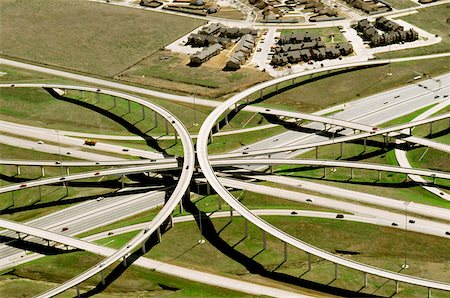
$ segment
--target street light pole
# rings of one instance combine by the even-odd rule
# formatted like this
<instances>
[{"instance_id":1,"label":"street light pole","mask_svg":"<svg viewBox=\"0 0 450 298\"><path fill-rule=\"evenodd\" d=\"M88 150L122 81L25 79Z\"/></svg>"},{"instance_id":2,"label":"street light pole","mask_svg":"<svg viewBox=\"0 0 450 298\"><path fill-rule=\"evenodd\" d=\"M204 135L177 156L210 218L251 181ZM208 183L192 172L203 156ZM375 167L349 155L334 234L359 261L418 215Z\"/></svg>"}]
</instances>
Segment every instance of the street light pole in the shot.
<instances>
[{"instance_id":1,"label":"street light pole","mask_svg":"<svg viewBox=\"0 0 450 298\"><path fill-rule=\"evenodd\" d=\"M391 70L391 44L388 45L389 49L388 51L389 55L388 62L388 67L389 69L387 75L390 76L392 75Z\"/></svg>"},{"instance_id":2,"label":"street light pole","mask_svg":"<svg viewBox=\"0 0 450 298\"><path fill-rule=\"evenodd\" d=\"M409 265L407 263L407 233L408 215L408 206L410 202L406 202L406 201L404 202L405 208L405 225L404 242L404 263L402 266L403 269L408 269L409 267Z\"/></svg>"},{"instance_id":3,"label":"street light pole","mask_svg":"<svg viewBox=\"0 0 450 298\"><path fill-rule=\"evenodd\" d=\"M60 165L61 171L61 175L64 175L64 172L62 162L61 148L60 145L59 130L55 130L57 135L58 146Z\"/></svg>"},{"instance_id":4,"label":"street light pole","mask_svg":"<svg viewBox=\"0 0 450 298\"><path fill-rule=\"evenodd\" d=\"M193 100L194 106L194 122L193 126L196 126L194 127L198 126L196 114L196 100L195 98L196 94L196 90L194 90Z\"/></svg>"}]
</instances>

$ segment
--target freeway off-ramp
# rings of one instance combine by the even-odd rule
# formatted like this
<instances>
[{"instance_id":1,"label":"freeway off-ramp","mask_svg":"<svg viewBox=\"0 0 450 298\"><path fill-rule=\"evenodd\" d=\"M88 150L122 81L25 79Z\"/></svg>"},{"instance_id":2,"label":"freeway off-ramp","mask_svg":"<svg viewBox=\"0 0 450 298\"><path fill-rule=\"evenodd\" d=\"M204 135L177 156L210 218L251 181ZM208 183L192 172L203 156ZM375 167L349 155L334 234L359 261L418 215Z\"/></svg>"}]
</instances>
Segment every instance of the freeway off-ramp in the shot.
<instances>
[{"instance_id":1,"label":"freeway off-ramp","mask_svg":"<svg viewBox=\"0 0 450 298\"><path fill-rule=\"evenodd\" d=\"M349 266L356 269L373 274L400 281L409 283L418 284L427 287L433 288L437 285L439 289L441 285L435 283L435 282L418 279L411 277L406 277L367 266L361 264L357 264L339 259L325 254L319 250L315 250L308 246L300 245L299 242L294 240L294 245L298 247L300 246L307 251L313 251L322 256L326 256L325 258L331 259L331 261L337 264L341 264L345 266ZM278 234L278 231L272 229L272 227L264 225L257 217L253 217L245 212L245 210L240 208L238 205L233 205L232 207L238 206L237 211L241 213L242 210L244 216L251 219L254 223L256 222L261 226L259 227L267 228L267 231L280 235L281 239L286 242L292 244L291 240L289 236L285 237L282 233ZM63 286L67 288L69 285L74 285L83 280L86 276L94 274L100 271L98 268L95 268L82 277L78 277ZM200 133L199 143L200 145L203 139L208 135L204 136L203 127ZM139 244L136 242L132 242L132 246L135 247ZM209 173L205 173L209 181L210 180ZM183 170L187 169L183 164ZM200 150L201 155L205 153ZM230 109L229 105L226 109ZM200 161L201 166L203 161ZM217 190L214 184L213 187ZM202 169L205 170L203 166L202 165ZM58 291L62 289L61 287ZM121 253L119 250L119 254ZM446 286L442 286L445 288Z\"/></svg>"}]
</instances>

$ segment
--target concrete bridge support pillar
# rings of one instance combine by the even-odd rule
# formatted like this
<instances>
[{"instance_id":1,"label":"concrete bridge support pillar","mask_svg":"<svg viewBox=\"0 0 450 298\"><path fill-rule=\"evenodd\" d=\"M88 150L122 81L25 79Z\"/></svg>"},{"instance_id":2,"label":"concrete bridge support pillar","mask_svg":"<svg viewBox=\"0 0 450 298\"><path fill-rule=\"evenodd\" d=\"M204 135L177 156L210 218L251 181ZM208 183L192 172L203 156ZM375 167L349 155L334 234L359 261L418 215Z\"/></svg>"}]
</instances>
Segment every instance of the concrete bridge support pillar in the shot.
<instances>
[{"instance_id":1,"label":"concrete bridge support pillar","mask_svg":"<svg viewBox=\"0 0 450 298\"><path fill-rule=\"evenodd\" d=\"M124 267L127 267L127 260L125 255L122 260L122 263Z\"/></svg>"},{"instance_id":2,"label":"concrete bridge support pillar","mask_svg":"<svg viewBox=\"0 0 450 298\"><path fill-rule=\"evenodd\" d=\"M335 275L334 280L337 280L338 276L338 264L337 263L333 264L335 265Z\"/></svg>"},{"instance_id":3,"label":"concrete bridge support pillar","mask_svg":"<svg viewBox=\"0 0 450 298\"><path fill-rule=\"evenodd\" d=\"M157 127L158 127L158 114L155 110L154 112L154 126ZM166 134L168 134L167 132ZM167 123L166 124L167 126Z\"/></svg>"},{"instance_id":4,"label":"concrete bridge support pillar","mask_svg":"<svg viewBox=\"0 0 450 298\"><path fill-rule=\"evenodd\" d=\"M124 186L124 181L125 177L123 174L121 177L121 187L123 190Z\"/></svg>"},{"instance_id":5,"label":"concrete bridge support pillar","mask_svg":"<svg viewBox=\"0 0 450 298\"><path fill-rule=\"evenodd\" d=\"M266 234L264 230L262 230L262 241L263 249L265 250L267 248L266 239Z\"/></svg>"},{"instance_id":6,"label":"concrete bridge support pillar","mask_svg":"<svg viewBox=\"0 0 450 298\"><path fill-rule=\"evenodd\" d=\"M233 220L233 209L234 208L230 207L230 222L234 221Z\"/></svg>"},{"instance_id":7,"label":"concrete bridge support pillar","mask_svg":"<svg viewBox=\"0 0 450 298\"><path fill-rule=\"evenodd\" d=\"M159 242L160 244L161 240L161 231L159 226L156 231L158 243Z\"/></svg>"},{"instance_id":8,"label":"concrete bridge support pillar","mask_svg":"<svg viewBox=\"0 0 450 298\"><path fill-rule=\"evenodd\" d=\"M279 83L275 84L275 88L277 93L278 93L278 84Z\"/></svg>"},{"instance_id":9,"label":"concrete bridge support pillar","mask_svg":"<svg viewBox=\"0 0 450 298\"><path fill-rule=\"evenodd\" d=\"M378 180L382 180L381 179L382 172L380 171L378 171Z\"/></svg>"},{"instance_id":10,"label":"concrete bridge support pillar","mask_svg":"<svg viewBox=\"0 0 450 298\"><path fill-rule=\"evenodd\" d=\"M206 191L207 195L210 195L211 193L211 187L209 183L207 181L206 183Z\"/></svg>"},{"instance_id":11,"label":"concrete bridge support pillar","mask_svg":"<svg viewBox=\"0 0 450 298\"><path fill-rule=\"evenodd\" d=\"M100 101L100 95L97 91L96 93L96 103L99 103Z\"/></svg>"},{"instance_id":12,"label":"concrete bridge support pillar","mask_svg":"<svg viewBox=\"0 0 450 298\"><path fill-rule=\"evenodd\" d=\"M430 122L429 125L429 135L432 135L433 129L433 122Z\"/></svg>"},{"instance_id":13,"label":"concrete bridge support pillar","mask_svg":"<svg viewBox=\"0 0 450 298\"><path fill-rule=\"evenodd\" d=\"M174 223L173 216L171 213L169 218L170 222L170 227L173 228L174 227Z\"/></svg>"},{"instance_id":14,"label":"concrete bridge support pillar","mask_svg":"<svg viewBox=\"0 0 450 298\"><path fill-rule=\"evenodd\" d=\"M168 121L165 121L165 134L168 135L169 133ZM156 127L156 124L155 125Z\"/></svg>"},{"instance_id":15,"label":"concrete bridge support pillar","mask_svg":"<svg viewBox=\"0 0 450 298\"><path fill-rule=\"evenodd\" d=\"M182 199L179 203L179 210L180 214L183 213L183 208Z\"/></svg>"},{"instance_id":16,"label":"concrete bridge support pillar","mask_svg":"<svg viewBox=\"0 0 450 298\"><path fill-rule=\"evenodd\" d=\"M318 159L318 146L316 146L315 149L315 158Z\"/></svg>"},{"instance_id":17,"label":"concrete bridge support pillar","mask_svg":"<svg viewBox=\"0 0 450 298\"><path fill-rule=\"evenodd\" d=\"M17 166L17 175L20 175L21 173L21 171L20 166Z\"/></svg>"},{"instance_id":18,"label":"concrete bridge support pillar","mask_svg":"<svg viewBox=\"0 0 450 298\"><path fill-rule=\"evenodd\" d=\"M273 173L273 166L269 166L269 171L272 175Z\"/></svg>"},{"instance_id":19,"label":"concrete bridge support pillar","mask_svg":"<svg viewBox=\"0 0 450 298\"><path fill-rule=\"evenodd\" d=\"M396 290L395 288L395 294L397 294L399 290L399 282L397 281L395 281L395 286Z\"/></svg>"},{"instance_id":20,"label":"concrete bridge support pillar","mask_svg":"<svg viewBox=\"0 0 450 298\"><path fill-rule=\"evenodd\" d=\"M368 283L368 273L365 272L364 275L364 287L367 287Z\"/></svg>"},{"instance_id":21,"label":"concrete bridge support pillar","mask_svg":"<svg viewBox=\"0 0 450 298\"><path fill-rule=\"evenodd\" d=\"M209 143L212 143L213 141L213 133L211 129L209 136Z\"/></svg>"},{"instance_id":22,"label":"concrete bridge support pillar","mask_svg":"<svg viewBox=\"0 0 450 298\"><path fill-rule=\"evenodd\" d=\"M344 156L343 155L343 142L340 142L340 157Z\"/></svg>"},{"instance_id":23,"label":"concrete bridge support pillar","mask_svg":"<svg viewBox=\"0 0 450 298\"><path fill-rule=\"evenodd\" d=\"M41 176L44 177L45 177L45 169L42 165L40 168L41 168Z\"/></svg>"},{"instance_id":24,"label":"concrete bridge support pillar","mask_svg":"<svg viewBox=\"0 0 450 298\"><path fill-rule=\"evenodd\" d=\"M363 141L364 147L364 151L362 152L366 152L367 142L367 138L364 138Z\"/></svg>"},{"instance_id":25,"label":"concrete bridge support pillar","mask_svg":"<svg viewBox=\"0 0 450 298\"><path fill-rule=\"evenodd\" d=\"M106 285L105 284L104 269L103 271L102 269L101 273L102 285Z\"/></svg>"},{"instance_id":26,"label":"concrete bridge support pillar","mask_svg":"<svg viewBox=\"0 0 450 298\"><path fill-rule=\"evenodd\" d=\"M261 89L260 92L260 99L263 99L263 89Z\"/></svg>"},{"instance_id":27,"label":"concrete bridge support pillar","mask_svg":"<svg viewBox=\"0 0 450 298\"><path fill-rule=\"evenodd\" d=\"M79 285L76 285L76 289L77 297L80 297L80 294Z\"/></svg>"},{"instance_id":28,"label":"concrete bridge support pillar","mask_svg":"<svg viewBox=\"0 0 450 298\"><path fill-rule=\"evenodd\" d=\"M220 131L220 123L217 123L216 126L217 133L218 132Z\"/></svg>"},{"instance_id":29,"label":"concrete bridge support pillar","mask_svg":"<svg viewBox=\"0 0 450 298\"><path fill-rule=\"evenodd\" d=\"M84 94L84 90L81 90L80 93L81 98L83 101L85 97Z\"/></svg>"},{"instance_id":30,"label":"concrete bridge support pillar","mask_svg":"<svg viewBox=\"0 0 450 298\"><path fill-rule=\"evenodd\" d=\"M224 118L225 118L225 122L227 126L229 124L228 115L227 113ZM248 98L247 100L247 105L248 103Z\"/></svg>"},{"instance_id":31,"label":"concrete bridge support pillar","mask_svg":"<svg viewBox=\"0 0 450 298\"><path fill-rule=\"evenodd\" d=\"M432 292L431 288L428 288L428 298L431 298L432 296Z\"/></svg>"},{"instance_id":32,"label":"concrete bridge support pillar","mask_svg":"<svg viewBox=\"0 0 450 298\"><path fill-rule=\"evenodd\" d=\"M222 208L222 199L219 195L217 198L218 208L220 211Z\"/></svg>"},{"instance_id":33,"label":"concrete bridge support pillar","mask_svg":"<svg viewBox=\"0 0 450 298\"><path fill-rule=\"evenodd\" d=\"M116 97L114 96L112 96L113 102L113 108L116 108L117 104L116 101Z\"/></svg>"},{"instance_id":34,"label":"concrete bridge support pillar","mask_svg":"<svg viewBox=\"0 0 450 298\"><path fill-rule=\"evenodd\" d=\"M413 135L412 134L413 127L410 127L409 130L409 135Z\"/></svg>"},{"instance_id":35,"label":"concrete bridge support pillar","mask_svg":"<svg viewBox=\"0 0 450 298\"><path fill-rule=\"evenodd\" d=\"M65 182L63 184L64 189L65 187L66 192L66 196L68 196L69 195L68 184L69 183Z\"/></svg>"},{"instance_id":36,"label":"concrete bridge support pillar","mask_svg":"<svg viewBox=\"0 0 450 298\"><path fill-rule=\"evenodd\" d=\"M38 186L39 200L43 199L42 198L42 195L41 186L40 185Z\"/></svg>"},{"instance_id":37,"label":"concrete bridge support pillar","mask_svg":"<svg viewBox=\"0 0 450 298\"><path fill-rule=\"evenodd\" d=\"M146 249L145 240L142 244L142 245L141 249L143 254L147 253L146 252Z\"/></svg>"},{"instance_id":38,"label":"concrete bridge support pillar","mask_svg":"<svg viewBox=\"0 0 450 298\"><path fill-rule=\"evenodd\" d=\"M295 78L293 78L291 84L294 85L295 83Z\"/></svg>"},{"instance_id":39,"label":"concrete bridge support pillar","mask_svg":"<svg viewBox=\"0 0 450 298\"><path fill-rule=\"evenodd\" d=\"M326 167L323 167L323 177L326 177Z\"/></svg>"},{"instance_id":40,"label":"concrete bridge support pillar","mask_svg":"<svg viewBox=\"0 0 450 298\"><path fill-rule=\"evenodd\" d=\"M145 120L145 107L143 104L141 107L142 116L142 120Z\"/></svg>"},{"instance_id":41,"label":"concrete bridge support pillar","mask_svg":"<svg viewBox=\"0 0 450 298\"><path fill-rule=\"evenodd\" d=\"M14 203L14 191L11 191L11 194L12 206L16 205Z\"/></svg>"},{"instance_id":42,"label":"concrete bridge support pillar","mask_svg":"<svg viewBox=\"0 0 450 298\"><path fill-rule=\"evenodd\" d=\"M69 167L66 167L66 174L69 175L70 175L70 171Z\"/></svg>"},{"instance_id":43,"label":"concrete bridge support pillar","mask_svg":"<svg viewBox=\"0 0 450 298\"><path fill-rule=\"evenodd\" d=\"M351 168L351 179L355 178L354 177L354 168Z\"/></svg>"},{"instance_id":44,"label":"concrete bridge support pillar","mask_svg":"<svg viewBox=\"0 0 450 298\"><path fill-rule=\"evenodd\" d=\"M174 129L174 134L175 142L178 143L178 133L176 129Z\"/></svg>"},{"instance_id":45,"label":"concrete bridge support pillar","mask_svg":"<svg viewBox=\"0 0 450 298\"><path fill-rule=\"evenodd\" d=\"M128 113L131 113L131 101L129 100L127 101L128 107Z\"/></svg>"}]
</instances>

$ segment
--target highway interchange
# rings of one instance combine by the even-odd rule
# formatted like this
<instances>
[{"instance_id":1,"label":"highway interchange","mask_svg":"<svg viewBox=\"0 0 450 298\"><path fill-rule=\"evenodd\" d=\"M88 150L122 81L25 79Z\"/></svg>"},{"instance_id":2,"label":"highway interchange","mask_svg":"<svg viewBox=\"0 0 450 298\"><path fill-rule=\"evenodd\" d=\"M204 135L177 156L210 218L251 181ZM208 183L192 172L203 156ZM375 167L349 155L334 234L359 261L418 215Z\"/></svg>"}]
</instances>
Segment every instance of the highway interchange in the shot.
<instances>
[{"instance_id":1,"label":"highway interchange","mask_svg":"<svg viewBox=\"0 0 450 298\"><path fill-rule=\"evenodd\" d=\"M415 169L410 166L403 151L395 150L400 166L393 166L333 160L321 160L317 150L315 160L293 159L300 154L326 145L341 144L352 141L365 141L376 136L383 136L388 144L392 137L398 145L406 142L435 149L444 152L450 152L449 145L410 135L413 128L450 118L450 113L432 115L449 105L450 78L448 74L343 104L312 114L281 110L253 104L246 99L252 94L259 94L262 98L266 92L290 82L294 84L296 78L315 75L322 72L371 66L421 59L429 59L450 55L446 54L384 60L347 62L291 74L256 85L233 96L224 102L171 94L28 64L0 58L0 64L8 65L56 75L88 83L96 87L43 84L0 84L0 88L41 88L63 94L67 89L106 95L134 102L163 118L175 133L170 138L180 139L183 149L183 158L176 158L156 152L131 148L125 152L122 147L99 142L95 148L96 154L68 147L82 147L82 138L93 136L68 132L62 132L0 121L0 131L7 133L13 131L15 136L2 135L2 144L56 154L70 151L70 156L86 161L38 161L1 159L0 164L25 168L30 166L41 167L43 178L1 187L0 193L13 193L29 188L61 184L68 190L70 182L102 177L121 177L123 187L113 196L105 196L98 200L90 200L25 223L21 223L0 219L0 226L10 231L2 231L1 235L12 239L0 245L0 269L8 268L43 256L38 254L29 255L10 244L24 241L85 250L106 258L81 274L42 294L38 297L52 297L74 287L80 295L79 285L90 277L100 274L104 283L104 270L118 260L127 265L127 257L138 249L146 251L145 243L152 234L161 240L161 224L195 220L192 216L172 218L172 211L190 195L192 182L209 185L230 207L232 212L218 212L207 215L212 218L241 215L250 223L281 240L285 246L285 259L287 245L332 262L337 270L339 265L364 272L366 282L369 274L395 281L397 290L400 282L427 288L430 297L432 289L450 291L450 283L415 277L359 263L336 255L306 243L273 226L260 217L265 215L313 217L335 219L338 213L297 210L249 210L232 195L229 189L238 189L349 212L342 219L408 230L450 239L448 209L410 202L408 208L415 225L405 226L402 201L297 179L258 172L258 169L281 165L310 165L323 168L325 177L327 169L346 168L352 177L354 169L374 170L381 175L385 172L404 173L444 200L449 200L449 195L421 177L449 179L450 173L423 169ZM299 125L317 133L289 131L253 144L248 144L232 152L212 155L208 153L208 144L220 135L241 133L247 130L221 132L219 123L228 122L227 113L237 109L254 113L272 115L288 123L309 122ZM168 274L252 294L279 297L308 297L300 294L179 267L141 257L133 264ZM142 94L179 102L203 105L215 108L202 125L198 136L195 150L192 138L184 124L169 111L130 93ZM166 171L179 171L172 187L161 186L138 188L125 186L122 181L127 175L139 173L162 173ZM100 226L114 222L157 207L162 207L155 218L146 223L101 233L82 239L74 236ZM139 231L128 243L117 251L91 242L95 240L131 231ZM377 125L432 105L436 106L408 123L379 129ZM257 181L267 181L300 189L317 191L322 195L312 195L253 183ZM56 177L45 177L44 169L48 167L60 167L68 172ZM255 22L251 9L241 3L248 17L239 26ZM98 170L70 174L69 168L98 167ZM136 156L146 159L130 160L109 156L108 153ZM42 140L60 145L38 144L23 137ZM102 136L106 139L131 139L137 137L125 136ZM327 198L327 195L348 199L352 202ZM319 132L331 133L333 138L326 137Z\"/></svg>"},{"instance_id":2,"label":"highway interchange","mask_svg":"<svg viewBox=\"0 0 450 298\"><path fill-rule=\"evenodd\" d=\"M346 266L353 266L353 268L362 269L363 272L379 275L396 280L399 280L404 282L424 285L429 288L438 288L445 289L446 286L439 283L403 276L387 272L377 269L372 269L364 265L360 265L346 260L342 260L322 251L310 247L309 245L302 243L296 239L292 241L289 236L286 237L283 233L275 230L274 234L279 236L285 242L305 250L306 251L330 260L338 264ZM68 181L90 177L104 175L119 175L121 170L123 174L141 172L148 172L157 169L174 167L178 167L178 164L172 161L172 164L168 163L141 166L137 167L131 167L128 171L124 168L117 170L113 170L97 172L92 172L72 175L68 175L63 178ZM359 137L369 137L373 134L380 134L398 131L406 128L418 126L416 123L403 125L390 129L380 129L375 132L371 131L370 132L371 127L366 125L355 124L345 121L336 122L342 126L349 127L352 129L356 129L368 131L369 129L369 133L361 133ZM103 262L85 273L81 276L75 278L50 292L43 294L45 296L50 296L74 286L91 276L102 271L103 267L108 265L108 263ZM62 240L53 231L49 236L48 232L41 234L40 230L29 230L21 224L19 229L16 224L15 226L9 226L6 222L4 225L18 232L24 233L28 235L34 235L44 239L56 241L74 247L78 247L72 243ZM264 226L264 222L256 216L253 218L250 212L246 214L246 208L237 204L232 201L226 202L240 214L243 215L253 223L261 224L261 225L265 231L270 232L272 227L268 226ZM127 248L115 253L109 258L106 260L113 260L109 262L112 262L125 256L134 248L142 243L142 239L146 232L145 233L145 228L138 237L142 238L134 241L134 245L128 245ZM25 188L50 183L61 182L60 177L53 178L41 179L40 180L28 183L25 186L19 185L12 186L8 188L3 188L6 190ZM271 163L273 164L290 163L286 160L266 159L252 161L249 159L240 160L236 159L236 165L251 164L267 164ZM199 134L197 154L198 154L200 166L204 166L201 155L202 136L208 143L208 137L210 136L210 132L201 132L207 126L203 126ZM436 228L441 232L433 232L433 224L426 222L413 227L421 230L421 225L425 227L422 231L428 230L427 233L434 234L438 234L442 235L446 227L445 225ZM220 116L222 112L228 110L229 106L242 99L238 97L230 100L222 105L222 111L216 113ZM349 166L344 162L320 161L316 161L316 164L320 164L325 165L327 162L330 167L343 166ZM227 185L239 188L252 190L249 185L243 186L236 186L239 184L236 180L233 184L228 184L231 182L221 179L221 185ZM441 175L440 173L433 173L422 171L401 169L402 172L419 173L429 175ZM331 125L334 125L334 120L324 120L325 117L310 117L310 120L322 121ZM314 197L314 202L328 206L332 206L333 204L329 202L322 202L324 198ZM393 216L390 214L384 217L389 219L401 222L401 216ZM394 170L392 168L374 165L372 169L379 170ZM344 204L340 203L341 208L355 212L352 208ZM271 193L268 189L261 186L256 188L262 187L261 193ZM205 175L214 189L214 180L206 175ZM97 89L93 90L93 92L104 92L111 95L110 91L105 91ZM443 116L439 116L437 119L442 119L448 118L448 114ZM203 172L207 174L211 169L202 168ZM204 123L212 123L211 128L212 128L217 120ZM222 164L226 165L230 165L230 162L225 160ZM360 167L363 165L352 164L351 167ZM372 209L370 212L366 210L365 214L374 214ZM163 220L168 217L167 213L161 217ZM447 173L442 173L441 177L446 177ZM292 197L292 193L290 193L284 197ZM356 134L350 136L357 140ZM339 142L339 138L335 138L333 141ZM158 225L151 225L156 230ZM425 121L419 122L419 124L428 123ZM367 168L371 168L371 165L364 165ZM216 164L220 167L220 159ZM38 165L41 166L45 166L45 162ZM191 169L193 169L195 165L191 164ZM66 86L53 86L60 88ZM221 156L213 158L218 160ZM172 209L175 207L176 203L172 205ZM70 165L75 167L75 162ZM172 119L170 115L165 117ZM115 97L120 94L114 93ZM126 98L133 100L130 96ZM305 115L302 115L302 117L309 117ZM269 150L269 154L274 152ZM297 163L302 163L302 161L297 161ZM289 116L293 116L291 114L287 113ZM211 175L215 175L213 171ZM30 87L37 87L35 86L27 86ZM435 121L435 118L430 121ZM294 117L299 115L295 114ZM70 88L74 88L72 85ZM217 111L221 111L218 108ZM254 155L251 152L250 155ZM19 163L15 165L21 165ZM56 166L53 163L52 166ZM109 162L114 163L115 161ZM361 211L356 211L357 213Z\"/></svg>"}]
</instances>

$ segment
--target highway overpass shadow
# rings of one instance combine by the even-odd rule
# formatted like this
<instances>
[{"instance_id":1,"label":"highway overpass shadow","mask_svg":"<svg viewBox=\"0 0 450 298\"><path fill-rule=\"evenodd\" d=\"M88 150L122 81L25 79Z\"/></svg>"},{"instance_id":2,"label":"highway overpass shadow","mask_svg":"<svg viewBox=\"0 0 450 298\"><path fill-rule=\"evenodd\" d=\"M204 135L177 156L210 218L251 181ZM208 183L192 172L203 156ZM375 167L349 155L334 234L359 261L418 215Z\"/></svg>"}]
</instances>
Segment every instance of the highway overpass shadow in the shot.
<instances>
[{"instance_id":1,"label":"highway overpass shadow","mask_svg":"<svg viewBox=\"0 0 450 298\"><path fill-rule=\"evenodd\" d=\"M137 249L129 255L126 259L126 266L122 262L112 269L112 270L109 274L105 275L105 283L100 282L92 289L87 292L80 295L80 297L89 297L100 293L103 291L122 275L136 260L145 255L142 249ZM156 233L154 233L146 240L145 244L146 252L150 251L153 247L159 243L158 237ZM170 219L166 219L160 227L161 236L170 229L171 225ZM172 291L178 290L177 288L173 288L165 285L159 285L163 290ZM172 192L166 192L165 197L166 203Z\"/></svg>"},{"instance_id":2,"label":"highway overpass shadow","mask_svg":"<svg viewBox=\"0 0 450 298\"><path fill-rule=\"evenodd\" d=\"M168 154L164 149L160 147L156 139L148 135L134 125L138 123L131 123L124 119L122 117L102 108L86 102L71 98L59 95L58 93L51 88L44 88L50 95L57 99L74 104L87 108L104 116L105 116L124 127L127 131L143 138L148 146L156 150L161 153L166 157L171 157L172 155Z\"/></svg>"},{"instance_id":3,"label":"highway overpass shadow","mask_svg":"<svg viewBox=\"0 0 450 298\"><path fill-rule=\"evenodd\" d=\"M80 250L76 249L72 249L68 250L47 245L45 241L41 239L37 239L34 241L30 241L24 239L20 239L13 237L8 236L0 235L0 244L6 245L12 247L22 250L33 252L45 255L54 255L63 254ZM43 244L36 242L35 241L41 241ZM22 237L25 234L21 234Z\"/></svg>"},{"instance_id":4,"label":"highway overpass shadow","mask_svg":"<svg viewBox=\"0 0 450 298\"><path fill-rule=\"evenodd\" d=\"M268 270L261 264L240 252L221 238L211 220L205 213L198 209L194 203L189 200L185 200L184 206L187 211L194 215L198 226L200 229L200 218L204 238L217 249L226 256L236 261L245 267L250 273L259 275L278 281L334 295L349 297L378 297L371 294L367 294L351 291L325 284L318 283L313 281L303 279L283 273ZM201 213L201 217L197 215Z\"/></svg>"}]
</instances>

